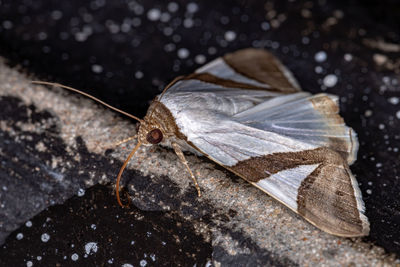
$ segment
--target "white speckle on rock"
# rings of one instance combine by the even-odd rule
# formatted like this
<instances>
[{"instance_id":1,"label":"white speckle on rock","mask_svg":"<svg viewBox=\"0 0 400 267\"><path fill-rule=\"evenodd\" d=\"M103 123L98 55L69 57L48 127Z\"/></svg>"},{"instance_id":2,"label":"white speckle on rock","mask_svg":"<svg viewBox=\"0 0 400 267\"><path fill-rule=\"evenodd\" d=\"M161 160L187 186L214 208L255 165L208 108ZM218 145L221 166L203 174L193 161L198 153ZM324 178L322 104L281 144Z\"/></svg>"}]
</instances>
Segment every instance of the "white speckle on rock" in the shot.
<instances>
[{"instance_id":1,"label":"white speckle on rock","mask_svg":"<svg viewBox=\"0 0 400 267\"><path fill-rule=\"evenodd\" d=\"M278 49L280 45L280 43L275 41L273 43L272 41L271 48L274 49Z\"/></svg>"},{"instance_id":2,"label":"white speckle on rock","mask_svg":"<svg viewBox=\"0 0 400 267\"><path fill-rule=\"evenodd\" d=\"M167 52L171 52L175 50L176 49L176 45L173 43L169 43L164 46L164 50Z\"/></svg>"},{"instance_id":3,"label":"white speckle on rock","mask_svg":"<svg viewBox=\"0 0 400 267\"><path fill-rule=\"evenodd\" d=\"M137 27L141 25L141 19L139 18L134 18L131 23L132 23L132 26Z\"/></svg>"},{"instance_id":4,"label":"white speckle on rock","mask_svg":"<svg viewBox=\"0 0 400 267\"><path fill-rule=\"evenodd\" d=\"M91 229L96 230L97 227L96 224L91 224Z\"/></svg>"},{"instance_id":5,"label":"white speckle on rock","mask_svg":"<svg viewBox=\"0 0 400 267\"><path fill-rule=\"evenodd\" d=\"M319 74L321 74L323 72L323 68L320 66L316 66L315 68L315 72Z\"/></svg>"},{"instance_id":6,"label":"white speckle on rock","mask_svg":"<svg viewBox=\"0 0 400 267\"><path fill-rule=\"evenodd\" d=\"M51 18L54 20L58 20L62 18L63 14L60 10L55 10L51 12Z\"/></svg>"},{"instance_id":7,"label":"white speckle on rock","mask_svg":"<svg viewBox=\"0 0 400 267\"><path fill-rule=\"evenodd\" d=\"M135 267L131 264L127 263L123 264L122 263L121 267Z\"/></svg>"},{"instance_id":8,"label":"white speckle on rock","mask_svg":"<svg viewBox=\"0 0 400 267\"><path fill-rule=\"evenodd\" d=\"M71 260L73 261L77 261L79 259L79 255L76 253L75 253L71 255Z\"/></svg>"},{"instance_id":9,"label":"white speckle on rock","mask_svg":"<svg viewBox=\"0 0 400 267\"><path fill-rule=\"evenodd\" d=\"M305 35L302 39L302 43L305 44L309 44L310 42L310 38L309 38L306 36Z\"/></svg>"},{"instance_id":10,"label":"white speckle on rock","mask_svg":"<svg viewBox=\"0 0 400 267\"><path fill-rule=\"evenodd\" d=\"M378 65L382 65L386 63L388 61L388 57L386 55L380 54L374 54L373 57L374 62Z\"/></svg>"},{"instance_id":11,"label":"white speckle on rock","mask_svg":"<svg viewBox=\"0 0 400 267\"><path fill-rule=\"evenodd\" d=\"M97 64L93 64L92 67L92 71L95 73L101 73L103 71L103 67L102 66Z\"/></svg>"},{"instance_id":12,"label":"white speckle on rock","mask_svg":"<svg viewBox=\"0 0 400 267\"><path fill-rule=\"evenodd\" d=\"M88 36L89 35L83 32L76 32L74 36L76 41L81 42L83 42L87 40Z\"/></svg>"},{"instance_id":13,"label":"white speckle on rock","mask_svg":"<svg viewBox=\"0 0 400 267\"><path fill-rule=\"evenodd\" d=\"M145 260L141 260L140 263L139 263L141 267L145 267L147 265L147 261Z\"/></svg>"},{"instance_id":14,"label":"white speckle on rock","mask_svg":"<svg viewBox=\"0 0 400 267\"><path fill-rule=\"evenodd\" d=\"M229 31L225 32L224 36L225 40L230 42L236 39L236 33L233 31Z\"/></svg>"},{"instance_id":15,"label":"white speckle on rock","mask_svg":"<svg viewBox=\"0 0 400 267\"><path fill-rule=\"evenodd\" d=\"M11 21L7 20L3 21L2 25L4 29L8 30L12 28L13 27L13 23Z\"/></svg>"},{"instance_id":16,"label":"white speckle on rock","mask_svg":"<svg viewBox=\"0 0 400 267\"><path fill-rule=\"evenodd\" d=\"M125 33L130 31L131 29L131 24L130 24L126 22L124 22L121 26L121 32L124 32Z\"/></svg>"},{"instance_id":17,"label":"white speckle on rock","mask_svg":"<svg viewBox=\"0 0 400 267\"><path fill-rule=\"evenodd\" d=\"M206 60L206 57L205 56L200 54L201 55L197 55L194 60L196 60L194 61L198 64L204 64Z\"/></svg>"},{"instance_id":18,"label":"white speckle on rock","mask_svg":"<svg viewBox=\"0 0 400 267\"><path fill-rule=\"evenodd\" d=\"M136 71L135 73L135 77L136 79L140 79L143 78L144 75L142 71Z\"/></svg>"},{"instance_id":19,"label":"white speckle on rock","mask_svg":"<svg viewBox=\"0 0 400 267\"><path fill-rule=\"evenodd\" d=\"M345 61L349 62L350 61L354 58L353 57L351 54L347 53L344 55L344 57Z\"/></svg>"},{"instance_id":20,"label":"white speckle on rock","mask_svg":"<svg viewBox=\"0 0 400 267\"><path fill-rule=\"evenodd\" d=\"M169 27L165 27L163 30L164 35L169 36L173 34L173 28Z\"/></svg>"},{"instance_id":21,"label":"white speckle on rock","mask_svg":"<svg viewBox=\"0 0 400 267\"><path fill-rule=\"evenodd\" d=\"M399 120L400 119L400 110L396 112L396 116Z\"/></svg>"},{"instance_id":22,"label":"white speckle on rock","mask_svg":"<svg viewBox=\"0 0 400 267\"><path fill-rule=\"evenodd\" d=\"M120 25L113 21L109 20L107 20L106 23L106 25L108 29L111 34L116 34L120 32Z\"/></svg>"},{"instance_id":23,"label":"white speckle on rock","mask_svg":"<svg viewBox=\"0 0 400 267\"><path fill-rule=\"evenodd\" d=\"M28 267L32 267L33 266L33 262L31 261L27 261L26 266Z\"/></svg>"},{"instance_id":24,"label":"white speckle on rock","mask_svg":"<svg viewBox=\"0 0 400 267\"><path fill-rule=\"evenodd\" d=\"M167 7L168 11L174 13L174 12L178 11L179 7L179 5L175 2L172 2L168 3Z\"/></svg>"},{"instance_id":25,"label":"white speckle on rock","mask_svg":"<svg viewBox=\"0 0 400 267\"><path fill-rule=\"evenodd\" d=\"M185 28L189 28L193 27L194 23L193 19L189 18L185 18L187 19L184 19L183 24Z\"/></svg>"},{"instance_id":26,"label":"white speckle on rock","mask_svg":"<svg viewBox=\"0 0 400 267\"><path fill-rule=\"evenodd\" d=\"M182 37L180 35L176 34L172 36L172 40L177 43L181 41Z\"/></svg>"},{"instance_id":27,"label":"white speckle on rock","mask_svg":"<svg viewBox=\"0 0 400 267\"><path fill-rule=\"evenodd\" d=\"M156 21L160 19L161 15L161 11L159 9L153 8L154 9L150 9L147 14L147 18L152 21Z\"/></svg>"},{"instance_id":28,"label":"white speckle on rock","mask_svg":"<svg viewBox=\"0 0 400 267\"><path fill-rule=\"evenodd\" d=\"M400 102L400 98L398 97L391 97L388 99L389 103L390 103L394 105L396 105Z\"/></svg>"},{"instance_id":29,"label":"white speckle on rock","mask_svg":"<svg viewBox=\"0 0 400 267\"><path fill-rule=\"evenodd\" d=\"M366 110L364 114L366 116L364 117L368 117L372 116L373 113L372 110Z\"/></svg>"},{"instance_id":30,"label":"white speckle on rock","mask_svg":"<svg viewBox=\"0 0 400 267\"><path fill-rule=\"evenodd\" d=\"M367 194L371 195L372 194L372 190L371 189L367 189L366 192Z\"/></svg>"},{"instance_id":31,"label":"white speckle on rock","mask_svg":"<svg viewBox=\"0 0 400 267\"><path fill-rule=\"evenodd\" d=\"M194 13L198 11L198 7L197 3L192 2L188 4L186 8L189 13Z\"/></svg>"},{"instance_id":32,"label":"white speckle on rock","mask_svg":"<svg viewBox=\"0 0 400 267\"><path fill-rule=\"evenodd\" d=\"M382 80L385 84L389 84L390 82L390 77L386 76L385 75L382 79Z\"/></svg>"},{"instance_id":33,"label":"white speckle on rock","mask_svg":"<svg viewBox=\"0 0 400 267\"><path fill-rule=\"evenodd\" d=\"M128 5L129 9L133 11L136 15L142 15L144 12L144 7L141 5L133 1L130 1Z\"/></svg>"},{"instance_id":34,"label":"white speckle on rock","mask_svg":"<svg viewBox=\"0 0 400 267\"><path fill-rule=\"evenodd\" d=\"M36 258L39 262L42 258L41 256L37 256Z\"/></svg>"},{"instance_id":35,"label":"white speckle on rock","mask_svg":"<svg viewBox=\"0 0 400 267\"><path fill-rule=\"evenodd\" d=\"M379 123L378 128L381 130L385 129L385 125L384 124L380 124Z\"/></svg>"},{"instance_id":36,"label":"white speckle on rock","mask_svg":"<svg viewBox=\"0 0 400 267\"><path fill-rule=\"evenodd\" d=\"M323 82L323 84L327 87L334 87L337 83L338 79L336 75L332 74L328 74L328 75L324 77Z\"/></svg>"},{"instance_id":37,"label":"white speckle on rock","mask_svg":"<svg viewBox=\"0 0 400 267\"><path fill-rule=\"evenodd\" d=\"M81 189L78 189L77 195L80 197L84 196L85 194L85 189L79 188Z\"/></svg>"},{"instance_id":38,"label":"white speckle on rock","mask_svg":"<svg viewBox=\"0 0 400 267\"><path fill-rule=\"evenodd\" d=\"M50 235L46 233L43 233L41 236L41 241L46 243L47 242L50 240Z\"/></svg>"},{"instance_id":39,"label":"white speckle on rock","mask_svg":"<svg viewBox=\"0 0 400 267\"><path fill-rule=\"evenodd\" d=\"M19 233L16 235L16 239L19 240L23 239L24 236L23 233Z\"/></svg>"},{"instance_id":40,"label":"white speckle on rock","mask_svg":"<svg viewBox=\"0 0 400 267\"><path fill-rule=\"evenodd\" d=\"M27 227L32 227L32 225L33 225L31 221L30 220L26 222L25 225Z\"/></svg>"},{"instance_id":41,"label":"white speckle on rock","mask_svg":"<svg viewBox=\"0 0 400 267\"><path fill-rule=\"evenodd\" d=\"M209 47L208 50L207 50L210 55L213 55L217 53L217 49L214 47Z\"/></svg>"},{"instance_id":42,"label":"white speckle on rock","mask_svg":"<svg viewBox=\"0 0 400 267\"><path fill-rule=\"evenodd\" d=\"M327 55L326 52L322 51L318 51L320 52L317 52L314 56L315 61L318 62L323 62L327 59Z\"/></svg>"},{"instance_id":43,"label":"white speckle on rock","mask_svg":"<svg viewBox=\"0 0 400 267\"><path fill-rule=\"evenodd\" d=\"M184 59L188 57L190 53L188 49L184 48L180 48L179 50L178 48L177 54L179 58Z\"/></svg>"},{"instance_id":44,"label":"white speckle on rock","mask_svg":"<svg viewBox=\"0 0 400 267\"><path fill-rule=\"evenodd\" d=\"M222 16L220 19L221 24L226 25L228 24L230 20L229 17L225 16Z\"/></svg>"},{"instance_id":45,"label":"white speckle on rock","mask_svg":"<svg viewBox=\"0 0 400 267\"><path fill-rule=\"evenodd\" d=\"M169 13L165 12L163 12L160 17L160 21L163 22L167 22L171 19L171 15Z\"/></svg>"},{"instance_id":46,"label":"white speckle on rock","mask_svg":"<svg viewBox=\"0 0 400 267\"><path fill-rule=\"evenodd\" d=\"M270 24L267 22L262 22L261 25L261 29L265 31L269 30L270 28Z\"/></svg>"},{"instance_id":47,"label":"white speckle on rock","mask_svg":"<svg viewBox=\"0 0 400 267\"><path fill-rule=\"evenodd\" d=\"M48 36L47 33L43 32L39 32L37 36L39 40L46 40Z\"/></svg>"},{"instance_id":48,"label":"white speckle on rock","mask_svg":"<svg viewBox=\"0 0 400 267\"><path fill-rule=\"evenodd\" d=\"M85 253L88 255L95 253L98 251L98 247L96 242L88 242L85 246Z\"/></svg>"}]
</instances>

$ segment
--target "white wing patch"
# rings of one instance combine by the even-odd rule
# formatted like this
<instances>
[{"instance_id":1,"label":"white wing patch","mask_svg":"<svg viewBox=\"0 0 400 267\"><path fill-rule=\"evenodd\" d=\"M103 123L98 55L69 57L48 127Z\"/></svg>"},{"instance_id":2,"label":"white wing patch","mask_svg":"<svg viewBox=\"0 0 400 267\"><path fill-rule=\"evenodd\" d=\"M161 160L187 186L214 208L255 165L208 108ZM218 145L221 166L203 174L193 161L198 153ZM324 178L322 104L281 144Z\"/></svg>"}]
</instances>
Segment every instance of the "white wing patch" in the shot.
<instances>
[{"instance_id":1,"label":"white wing patch","mask_svg":"<svg viewBox=\"0 0 400 267\"><path fill-rule=\"evenodd\" d=\"M221 119L214 123L218 125L209 125L207 117L200 114L196 114L199 116L193 116L189 119L181 116L176 121L181 130L194 145L204 153L220 164L227 166L234 166L240 161L246 160L255 157L276 153L297 152L316 148L315 146L305 143L271 132L264 131L250 127L234 122ZM196 120L191 120L193 117Z\"/></svg>"},{"instance_id":2,"label":"white wing patch","mask_svg":"<svg viewBox=\"0 0 400 267\"><path fill-rule=\"evenodd\" d=\"M297 198L298 190L303 180L317 168L320 164L315 164L311 165L303 165L290 169L281 171L257 182L253 184L272 196L278 200L282 202L293 210L297 212Z\"/></svg>"},{"instance_id":3,"label":"white wing patch","mask_svg":"<svg viewBox=\"0 0 400 267\"><path fill-rule=\"evenodd\" d=\"M261 83L252 79L250 79L240 74L235 72L228 64L227 65L223 59L224 58L217 58L204 66L196 70L195 73L209 73L215 76L225 79L227 79L238 82L243 83L249 84L265 88L270 88L270 86L264 83Z\"/></svg>"},{"instance_id":4,"label":"white wing patch","mask_svg":"<svg viewBox=\"0 0 400 267\"><path fill-rule=\"evenodd\" d=\"M161 100L168 108L178 110L195 109L210 110L231 116L235 114L249 109L267 100L280 95L279 93L271 92L260 90L245 90L237 88L228 88L198 80L192 79L190 80L180 81L175 84L166 92Z\"/></svg>"},{"instance_id":5,"label":"white wing patch","mask_svg":"<svg viewBox=\"0 0 400 267\"><path fill-rule=\"evenodd\" d=\"M273 132L311 144L318 146L327 146L341 153L347 154L347 159L349 164L353 163L356 158L358 147L357 137L355 133L351 128L347 127L342 119L338 114L338 109L328 108L321 110L315 107L315 102L322 101L330 101L330 105L336 105L337 101L337 97L332 95L323 94L313 95L302 93L297 93L273 98L240 113L235 114L233 117L240 122L249 126Z\"/></svg>"},{"instance_id":6,"label":"white wing patch","mask_svg":"<svg viewBox=\"0 0 400 267\"><path fill-rule=\"evenodd\" d=\"M301 91L300 87L293 75L274 55L264 50L254 49L244 49L230 54L226 54L224 57L218 58L206 65L198 69L195 73L208 73L221 78L248 84L262 88L278 90L283 93L291 93Z\"/></svg>"}]
</instances>

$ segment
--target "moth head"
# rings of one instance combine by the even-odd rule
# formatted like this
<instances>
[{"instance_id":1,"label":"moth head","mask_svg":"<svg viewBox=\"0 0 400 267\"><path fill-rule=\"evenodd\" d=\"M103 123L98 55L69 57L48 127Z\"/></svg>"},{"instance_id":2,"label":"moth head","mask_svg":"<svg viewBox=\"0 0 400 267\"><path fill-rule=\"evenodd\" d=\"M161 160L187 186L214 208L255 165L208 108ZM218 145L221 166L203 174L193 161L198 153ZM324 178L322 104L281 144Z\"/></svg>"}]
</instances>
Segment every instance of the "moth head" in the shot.
<instances>
[{"instance_id":1,"label":"moth head","mask_svg":"<svg viewBox=\"0 0 400 267\"><path fill-rule=\"evenodd\" d=\"M163 135L160 129L156 128L149 131L146 136L146 141L147 141L152 144L157 144L161 142L163 138Z\"/></svg>"},{"instance_id":2,"label":"moth head","mask_svg":"<svg viewBox=\"0 0 400 267\"><path fill-rule=\"evenodd\" d=\"M141 123L138 130L138 140L145 145L153 144L157 144L163 141L163 133L161 129L159 127L145 123Z\"/></svg>"}]
</instances>

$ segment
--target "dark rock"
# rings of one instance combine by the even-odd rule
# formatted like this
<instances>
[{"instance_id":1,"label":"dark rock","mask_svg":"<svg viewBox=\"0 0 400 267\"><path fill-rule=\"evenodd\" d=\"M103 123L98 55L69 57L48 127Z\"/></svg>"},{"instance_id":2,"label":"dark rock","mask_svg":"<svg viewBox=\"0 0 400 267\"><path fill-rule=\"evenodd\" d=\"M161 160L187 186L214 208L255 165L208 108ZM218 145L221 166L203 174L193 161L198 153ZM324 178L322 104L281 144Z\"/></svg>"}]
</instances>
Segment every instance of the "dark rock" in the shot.
<instances>
[{"instance_id":1,"label":"dark rock","mask_svg":"<svg viewBox=\"0 0 400 267\"><path fill-rule=\"evenodd\" d=\"M197 173L205 196L200 200L195 197L195 190L172 152L164 149L142 150L126 171L124 182L133 198L134 205L147 212L151 221L153 212L163 212L160 218L174 211L173 219L184 224L193 219L196 227L184 230L201 237L212 245L213 261L229 264L246 262L256 265L261 262L272 264L320 263L328 265L353 263L362 264L394 263L394 259L372 244L380 246L399 257L400 201L399 153L400 145L400 86L398 82L400 45L398 7L396 1L375 2L299 1L294 2L268 1L204 1L192 3L177 1L178 10L173 12L175 5L162 1L127 2L123 1L74 3L45 0L35 1L20 1L3 0L0 4L0 51L11 66L21 65L24 71L52 81L58 81L86 91L139 117L145 113L149 101L175 76L189 73L206 61L240 48L252 46L270 49L291 69L303 88L314 93L323 91L340 96L342 117L358 133L360 144L358 160L352 167L361 188L371 226L371 236L353 242L324 234L261 192L206 160L188 156L190 164ZM0 64L0 159L0 239L4 240L9 233L51 205L60 204L91 185L112 182L127 151L120 147L113 147L112 143L135 133L134 123L122 120L85 100L57 90L33 89L24 76ZM11 237L5 246L18 249L18 242ZM207 255L196 262L206 262L209 251L199 255Z\"/></svg>"}]
</instances>

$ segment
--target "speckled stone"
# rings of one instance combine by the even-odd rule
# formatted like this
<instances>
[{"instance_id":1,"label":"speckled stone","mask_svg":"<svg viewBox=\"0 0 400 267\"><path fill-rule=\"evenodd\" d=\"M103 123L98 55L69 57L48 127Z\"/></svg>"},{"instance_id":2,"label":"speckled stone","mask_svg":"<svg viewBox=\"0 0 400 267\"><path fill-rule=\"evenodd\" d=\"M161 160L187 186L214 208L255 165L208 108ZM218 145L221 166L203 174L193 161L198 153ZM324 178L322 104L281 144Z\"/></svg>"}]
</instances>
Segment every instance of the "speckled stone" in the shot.
<instances>
[{"instance_id":1,"label":"speckled stone","mask_svg":"<svg viewBox=\"0 0 400 267\"><path fill-rule=\"evenodd\" d=\"M367 240L338 238L322 232L306 222L298 216L257 189L205 159L191 155L187 156L190 166L198 178L203 194L199 200L187 174L172 151L157 147L142 147L129 165L124 183L128 185L133 204L141 210L172 212L186 222L192 222L195 232L211 243L213 250L210 260L216 265L251 262L257 265L267 262L274 264L314 264L332 265L342 264L372 265L400 263ZM12 231L49 206L58 203L63 203L66 199L95 184L113 182L118 168L135 143L128 144L117 147L113 145L116 141L135 134L135 124L95 104L89 100L58 90L30 84L27 77L7 67L2 63L0 67L0 89L1 101L11 103L1 118L1 131L8 141L25 148L21 150L15 149L16 156L2 160L12 179L1 179L3 191L1 195L2 206L0 210L3 238ZM32 174L28 175L22 171L30 161ZM48 245L58 233L51 233ZM6 151L9 144L2 144L2 152ZM132 177L134 170L139 171L140 175ZM49 157L48 151L56 154ZM114 220L117 228L119 220Z\"/></svg>"}]
</instances>

